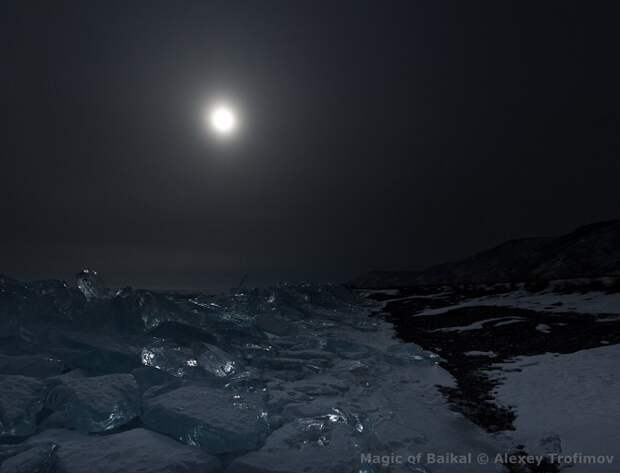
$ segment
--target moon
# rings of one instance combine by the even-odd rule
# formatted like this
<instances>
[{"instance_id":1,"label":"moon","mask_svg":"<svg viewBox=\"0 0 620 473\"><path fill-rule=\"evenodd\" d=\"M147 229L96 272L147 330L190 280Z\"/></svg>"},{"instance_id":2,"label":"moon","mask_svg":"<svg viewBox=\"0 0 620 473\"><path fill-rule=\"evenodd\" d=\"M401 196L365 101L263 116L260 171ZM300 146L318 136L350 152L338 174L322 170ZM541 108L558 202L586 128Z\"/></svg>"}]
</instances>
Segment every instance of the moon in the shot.
<instances>
[{"instance_id":1,"label":"moon","mask_svg":"<svg viewBox=\"0 0 620 473\"><path fill-rule=\"evenodd\" d=\"M209 126L217 135L224 136L229 136L234 134L238 126L238 122L237 115L232 107L225 105L216 105L209 110L208 117Z\"/></svg>"}]
</instances>

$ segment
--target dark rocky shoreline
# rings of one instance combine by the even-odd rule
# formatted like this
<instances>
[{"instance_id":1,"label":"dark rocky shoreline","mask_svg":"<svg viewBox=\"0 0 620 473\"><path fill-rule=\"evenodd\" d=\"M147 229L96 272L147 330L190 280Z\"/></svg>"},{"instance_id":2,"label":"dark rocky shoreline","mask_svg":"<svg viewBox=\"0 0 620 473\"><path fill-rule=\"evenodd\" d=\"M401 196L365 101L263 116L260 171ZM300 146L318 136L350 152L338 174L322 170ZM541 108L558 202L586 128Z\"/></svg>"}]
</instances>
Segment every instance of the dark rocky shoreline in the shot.
<instances>
[{"instance_id":1,"label":"dark rocky shoreline","mask_svg":"<svg viewBox=\"0 0 620 473\"><path fill-rule=\"evenodd\" d=\"M455 377L457 387L439 386L440 390L455 409L488 432L493 433L514 430L515 412L508 406L501 405L494 397L494 390L501 382L501 370L495 366L518 357L551 353L567 354L587 349L620 343L620 319L600 321L605 315L585 314L570 312L553 313L511 307L493 306L477 306L449 309L450 305L480 295L476 292L455 290L435 298L429 296L429 289L395 288L388 296L384 292L370 293L366 297L386 303L376 315L386 319L394 325L397 337L407 342L413 342L428 350L439 354L443 360L439 364ZM560 471L557 465L543 464L537 467L532 465L527 471L541 473ZM432 315L414 315L426 309L446 307L446 312ZM477 330L458 329L476 323ZM506 465L510 471L523 471L512 466ZM550 332L541 331L539 327L548 327ZM511 318L515 320L507 322L500 320Z\"/></svg>"}]
</instances>

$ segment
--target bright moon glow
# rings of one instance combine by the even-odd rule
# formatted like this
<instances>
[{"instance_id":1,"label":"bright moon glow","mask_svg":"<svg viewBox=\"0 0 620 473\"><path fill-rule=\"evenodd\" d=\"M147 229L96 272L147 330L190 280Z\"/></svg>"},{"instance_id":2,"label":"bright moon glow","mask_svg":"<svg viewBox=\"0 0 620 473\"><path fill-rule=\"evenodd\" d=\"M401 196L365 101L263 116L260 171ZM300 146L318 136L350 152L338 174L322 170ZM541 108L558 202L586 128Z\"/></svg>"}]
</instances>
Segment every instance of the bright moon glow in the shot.
<instances>
[{"instance_id":1,"label":"bright moon glow","mask_svg":"<svg viewBox=\"0 0 620 473\"><path fill-rule=\"evenodd\" d=\"M209 122L214 131L221 135L230 135L235 131L237 124L237 120L233 110L226 106L216 106L209 112Z\"/></svg>"}]
</instances>

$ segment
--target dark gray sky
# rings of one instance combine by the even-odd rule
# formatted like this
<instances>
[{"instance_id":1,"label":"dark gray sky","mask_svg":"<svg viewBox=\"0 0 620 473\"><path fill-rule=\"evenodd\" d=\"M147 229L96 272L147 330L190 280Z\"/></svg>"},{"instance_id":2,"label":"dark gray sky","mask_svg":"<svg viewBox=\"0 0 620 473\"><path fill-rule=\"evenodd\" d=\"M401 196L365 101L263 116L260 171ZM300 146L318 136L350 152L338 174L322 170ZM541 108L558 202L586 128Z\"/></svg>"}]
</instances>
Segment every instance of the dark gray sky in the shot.
<instances>
[{"instance_id":1,"label":"dark gray sky","mask_svg":"<svg viewBox=\"0 0 620 473\"><path fill-rule=\"evenodd\" d=\"M620 198L618 32L614 12L582 2L342 1L18 1L3 2L0 30L3 62L0 89L3 111L1 193L0 272L24 279L70 276L85 265L99 270L111 284L158 287L219 288L235 283L246 271L254 284L280 279L342 279L370 269L414 269L462 256L510 238L563 233L583 223L618 217ZM235 141L218 145L205 131L200 117L211 96L228 93L243 110L244 128Z\"/></svg>"}]
</instances>

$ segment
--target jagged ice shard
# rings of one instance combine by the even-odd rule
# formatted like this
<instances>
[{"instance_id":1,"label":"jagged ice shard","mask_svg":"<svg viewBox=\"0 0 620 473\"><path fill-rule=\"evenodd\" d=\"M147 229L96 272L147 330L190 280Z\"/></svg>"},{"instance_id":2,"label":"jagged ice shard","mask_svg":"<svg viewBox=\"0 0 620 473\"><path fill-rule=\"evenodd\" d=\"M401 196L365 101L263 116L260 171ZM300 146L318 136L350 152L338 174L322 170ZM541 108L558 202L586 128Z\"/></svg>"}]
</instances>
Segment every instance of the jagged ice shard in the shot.
<instances>
[{"instance_id":1,"label":"jagged ice shard","mask_svg":"<svg viewBox=\"0 0 620 473\"><path fill-rule=\"evenodd\" d=\"M340 286L283 284L267 289L238 291L222 296L164 294L127 288L116 292L103 287L92 272L81 272L76 289L55 281L27 284L6 278L0 278L0 441L0 472L14 464L33 464L42 471L76 472L85 466L81 454L94 456L101 472L129 471L142 461L154 472L209 471L284 473L377 472L383 468L365 460L371 455L414 455L421 452L485 452L491 455L501 450L495 439L449 408L436 386L454 384L452 377L438 365L438 356L415 345L396 341L391 324L371 314L376 307ZM393 464L390 471L465 472L503 471L499 465L418 465ZM136 447L131 453L124 448L125 442Z\"/></svg>"}]
</instances>

